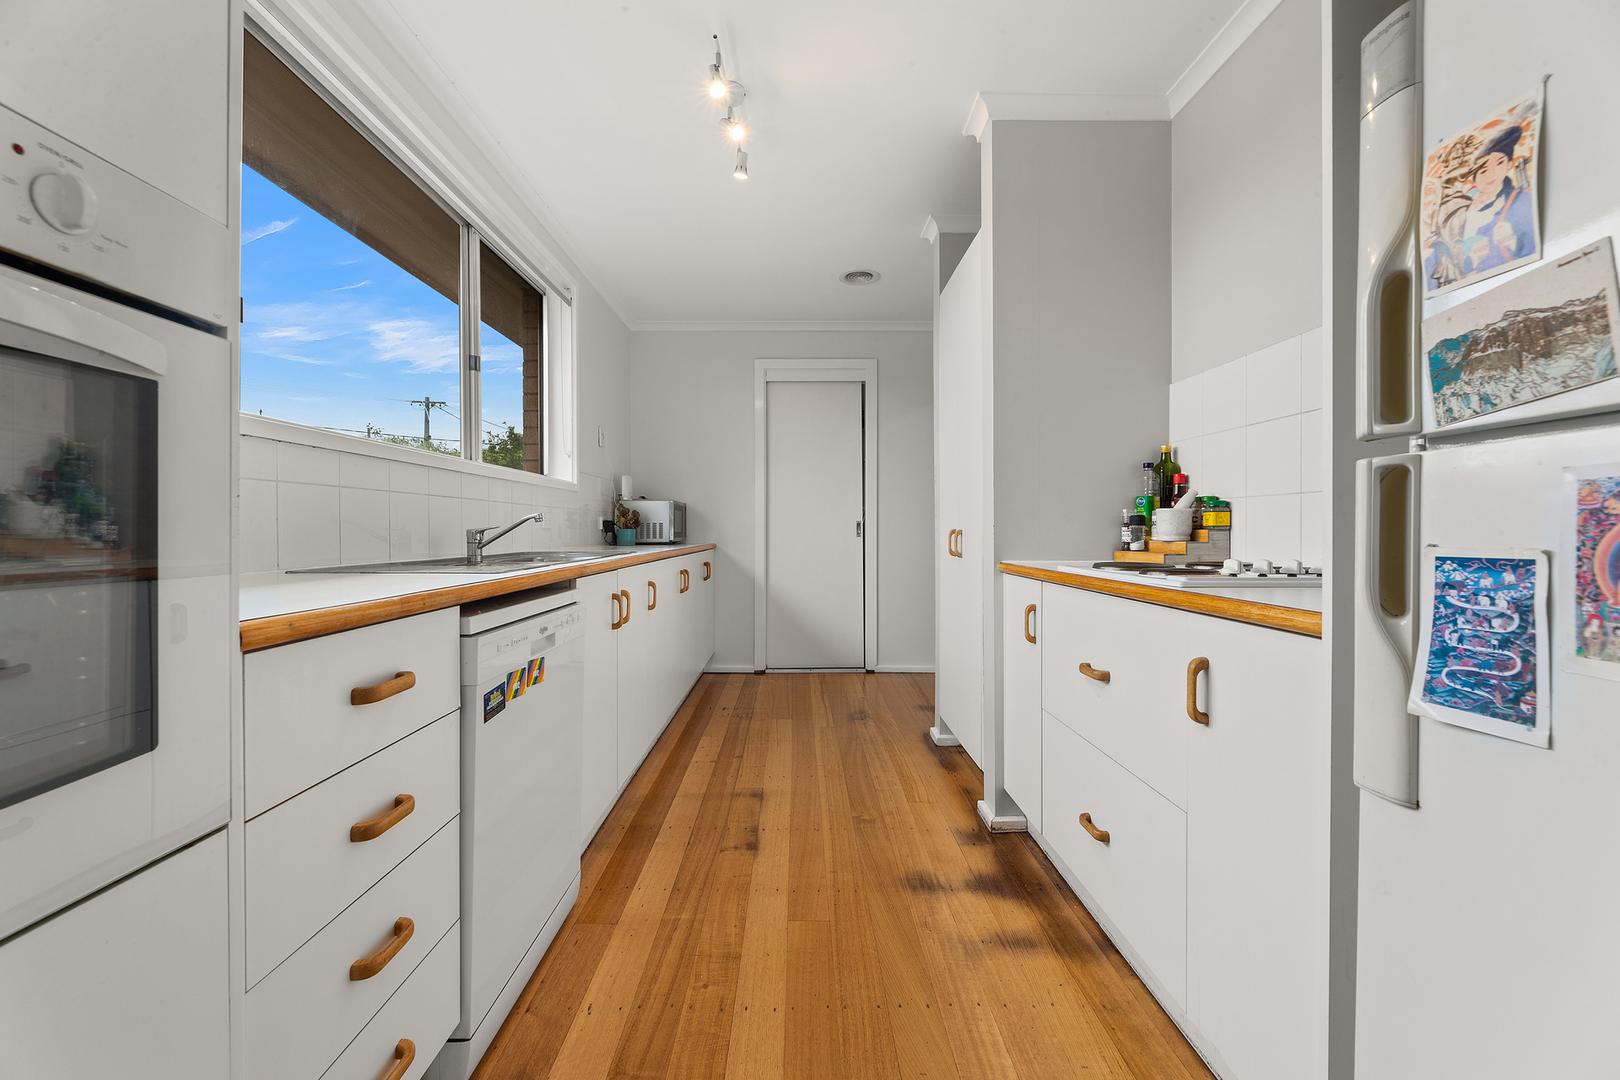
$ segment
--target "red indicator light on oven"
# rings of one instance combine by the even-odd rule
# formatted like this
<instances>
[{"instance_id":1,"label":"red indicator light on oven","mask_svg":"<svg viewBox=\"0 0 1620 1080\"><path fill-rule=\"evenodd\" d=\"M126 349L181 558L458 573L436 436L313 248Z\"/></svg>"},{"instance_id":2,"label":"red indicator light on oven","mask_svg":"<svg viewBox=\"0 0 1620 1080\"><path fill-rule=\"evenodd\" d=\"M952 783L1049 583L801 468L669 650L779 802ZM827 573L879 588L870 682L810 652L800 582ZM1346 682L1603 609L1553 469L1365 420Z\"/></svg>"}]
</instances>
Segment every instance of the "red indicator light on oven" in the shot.
<instances>
[{"instance_id":1,"label":"red indicator light on oven","mask_svg":"<svg viewBox=\"0 0 1620 1080\"><path fill-rule=\"evenodd\" d=\"M25 151L24 147L19 143L11 143L11 151L18 156L23 155Z\"/></svg>"}]
</instances>

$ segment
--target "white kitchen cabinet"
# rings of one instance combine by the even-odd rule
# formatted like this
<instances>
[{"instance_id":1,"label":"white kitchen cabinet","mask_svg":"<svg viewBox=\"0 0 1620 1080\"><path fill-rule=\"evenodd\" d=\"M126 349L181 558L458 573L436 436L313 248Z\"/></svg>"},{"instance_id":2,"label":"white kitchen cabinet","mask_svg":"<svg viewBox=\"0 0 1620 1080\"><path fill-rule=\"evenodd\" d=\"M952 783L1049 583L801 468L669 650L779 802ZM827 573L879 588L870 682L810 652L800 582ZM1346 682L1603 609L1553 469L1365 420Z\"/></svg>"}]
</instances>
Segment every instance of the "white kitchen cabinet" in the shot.
<instances>
[{"instance_id":1,"label":"white kitchen cabinet","mask_svg":"<svg viewBox=\"0 0 1620 1080\"><path fill-rule=\"evenodd\" d=\"M1177 612L1164 613L1185 625L1184 639L1200 643L1200 650L1180 661L1206 656L1209 672L1199 678L1197 707L1210 717L1207 727L1189 723L1187 906L1189 1019L1219 1052L1233 1080L1289 1080L1320 1075L1325 1054L1327 857L1326 798L1327 722L1317 707L1325 662L1319 640Z\"/></svg>"},{"instance_id":2,"label":"white kitchen cabinet","mask_svg":"<svg viewBox=\"0 0 1620 1080\"><path fill-rule=\"evenodd\" d=\"M585 621L583 644L582 836L581 845L587 845L612 807L621 788L619 757L619 669L620 635L617 627L623 608L618 573L607 573L581 578L575 586Z\"/></svg>"},{"instance_id":3,"label":"white kitchen cabinet","mask_svg":"<svg viewBox=\"0 0 1620 1080\"><path fill-rule=\"evenodd\" d=\"M22 1078L118 1077L124 1080L225 1077L230 1076L227 867L225 834L218 832L0 945L0 1075Z\"/></svg>"},{"instance_id":4,"label":"white kitchen cabinet","mask_svg":"<svg viewBox=\"0 0 1620 1080\"><path fill-rule=\"evenodd\" d=\"M984 381L986 366L982 337L983 313L981 246L976 240L966 251L939 296L936 368L936 446L938 481L937 608L936 717L976 763L983 764L986 615L984 597L987 563L992 557L984 517Z\"/></svg>"},{"instance_id":5,"label":"white kitchen cabinet","mask_svg":"<svg viewBox=\"0 0 1620 1080\"><path fill-rule=\"evenodd\" d=\"M1308 1080L1326 1075L1327 717L1316 703L1325 658L1319 639L1011 575L1003 578L1003 752L1006 791L1026 813L1031 831L1153 986L1163 1003L1227 1080ZM1038 813L1026 800L1037 783ZM1039 763L1040 779L1029 777L1029 762ZM1029 626L1023 619L1029 604L1037 605Z\"/></svg>"},{"instance_id":6,"label":"white kitchen cabinet","mask_svg":"<svg viewBox=\"0 0 1620 1080\"><path fill-rule=\"evenodd\" d=\"M1042 831L1042 657L1042 641L1045 635L1041 582L1004 575L1002 634L1003 665L1004 789L1024 813L1030 830Z\"/></svg>"}]
</instances>

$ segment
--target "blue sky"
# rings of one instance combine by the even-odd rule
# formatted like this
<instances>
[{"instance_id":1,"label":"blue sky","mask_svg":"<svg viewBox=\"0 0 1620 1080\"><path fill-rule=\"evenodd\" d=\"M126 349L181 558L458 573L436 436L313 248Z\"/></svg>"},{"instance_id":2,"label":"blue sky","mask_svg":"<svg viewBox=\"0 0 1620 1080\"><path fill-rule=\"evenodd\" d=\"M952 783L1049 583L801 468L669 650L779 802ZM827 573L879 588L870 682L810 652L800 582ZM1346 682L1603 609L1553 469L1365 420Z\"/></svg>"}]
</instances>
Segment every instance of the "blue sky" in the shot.
<instances>
[{"instance_id":1,"label":"blue sky","mask_svg":"<svg viewBox=\"0 0 1620 1080\"><path fill-rule=\"evenodd\" d=\"M388 433L421 437L422 409L407 402L429 396L449 403L431 416L433 438L454 444L459 440L459 351L457 306L260 175L243 166L242 287L245 307L242 334L241 406L244 411L359 434L370 424ZM521 428L521 349L486 325L481 331L485 428L504 421Z\"/></svg>"}]
</instances>

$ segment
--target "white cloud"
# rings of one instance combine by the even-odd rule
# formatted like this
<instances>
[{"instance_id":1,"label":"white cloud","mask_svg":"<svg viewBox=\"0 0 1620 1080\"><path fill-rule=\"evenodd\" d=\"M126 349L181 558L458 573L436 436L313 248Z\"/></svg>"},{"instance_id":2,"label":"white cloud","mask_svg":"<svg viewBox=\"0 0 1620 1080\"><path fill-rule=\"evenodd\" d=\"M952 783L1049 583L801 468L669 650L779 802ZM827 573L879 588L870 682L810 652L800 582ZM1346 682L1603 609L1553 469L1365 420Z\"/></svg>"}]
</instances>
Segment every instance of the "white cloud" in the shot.
<instances>
[{"instance_id":1,"label":"white cloud","mask_svg":"<svg viewBox=\"0 0 1620 1080\"><path fill-rule=\"evenodd\" d=\"M460 352L458 332L419 318L397 318L373 321L368 327L373 347L380 360L404 364L411 372L458 371Z\"/></svg>"},{"instance_id":2,"label":"white cloud","mask_svg":"<svg viewBox=\"0 0 1620 1080\"><path fill-rule=\"evenodd\" d=\"M363 288L373 284L368 278L357 282L334 288L328 291L335 292L343 292Z\"/></svg>"},{"instance_id":3,"label":"white cloud","mask_svg":"<svg viewBox=\"0 0 1620 1080\"><path fill-rule=\"evenodd\" d=\"M251 229L244 230L241 243L245 246L265 237L281 232L291 227L297 219L274 220Z\"/></svg>"}]
</instances>

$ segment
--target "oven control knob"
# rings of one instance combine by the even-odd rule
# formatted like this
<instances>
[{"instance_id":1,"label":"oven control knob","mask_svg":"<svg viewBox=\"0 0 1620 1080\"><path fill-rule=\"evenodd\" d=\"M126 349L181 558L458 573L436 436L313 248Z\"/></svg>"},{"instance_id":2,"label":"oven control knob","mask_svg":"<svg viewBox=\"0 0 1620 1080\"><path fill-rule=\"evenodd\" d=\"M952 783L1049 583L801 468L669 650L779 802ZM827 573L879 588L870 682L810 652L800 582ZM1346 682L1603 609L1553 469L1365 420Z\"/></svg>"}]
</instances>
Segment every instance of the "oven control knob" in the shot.
<instances>
[{"instance_id":1,"label":"oven control knob","mask_svg":"<svg viewBox=\"0 0 1620 1080\"><path fill-rule=\"evenodd\" d=\"M98 199L94 192L80 176L61 173L43 173L33 179L30 186L31 201L42 219L59 232L70 235L80 235L89 231L96 222L99 206Z\"/></svg>"}]
</instances>

